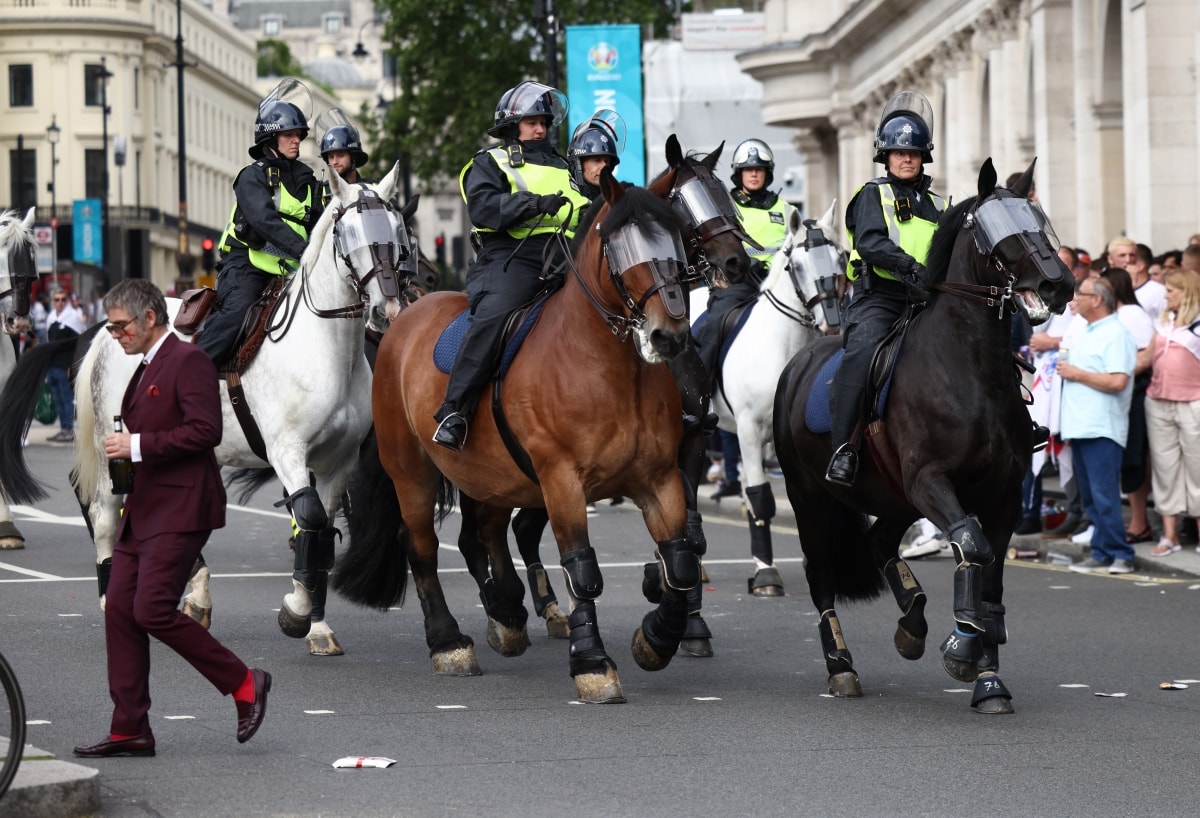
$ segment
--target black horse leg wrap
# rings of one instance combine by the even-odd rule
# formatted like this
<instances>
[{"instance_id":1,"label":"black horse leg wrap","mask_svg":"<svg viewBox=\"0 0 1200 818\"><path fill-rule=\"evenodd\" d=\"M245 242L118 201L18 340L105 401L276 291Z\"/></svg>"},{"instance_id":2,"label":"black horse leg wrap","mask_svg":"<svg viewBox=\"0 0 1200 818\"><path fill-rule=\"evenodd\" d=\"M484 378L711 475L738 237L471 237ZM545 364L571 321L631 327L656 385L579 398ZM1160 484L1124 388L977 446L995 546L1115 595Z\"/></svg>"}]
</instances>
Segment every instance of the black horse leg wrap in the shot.
<instances>
[{"instance_id":1,"label":"black horse leg wrap","mask_svg":"<svg viewBox=\"0 0 1200 818\"><path fill-rule=\"evenodd\" d=\"M313 580L313 586L310 590L311 596L311 620L315 622L324 621L328 587L328 571L315 571L308 574Z\"/></svg>"},{"instance_id":2,"label":"black horse leg wrap","mask_svg":"<svg viewBox=\"0 0 1200 818\"><path fill-rule=\"evenodd\" d=\"M956 569L954 576L954 618L961 627L977 633L985 633L987 616L981 596L982 592L982 567L978 565L965 565ZM1003 622L1001 617L1001 627Z\"/></svg>"},{"instance_id":3,"label":"black horse leg wrap","mask_svg":"<svg viewBox=\"0 0 1200 818\"><path fill-rule=\"evenodd\" d=\"M594 548L590 546L583 546L567 552L562 556L561 561L571 592L575 598L582 600L594 600L603 593L603 581Z\"/></svg>"},{"instance_id":4,"label":"black horse leg wrap","mask_svg":"<svg viewBox=\"0 0 1200 818\"><path fill-rule=\"evenodd\" d=\"M768 521L760 520L756 521L752 513L748 511L747 516L749 522L750 540L752 557L768 566L773 565L773 548L771 532Z\"/></svg>"},{"instance_id":5,"label":"black horse leg wrap","mask_svg":"<svg viewBox=\"0 0 1200 818\"><path fill-rule=\"evenodd\" d=\"M315 488L307 485L274 505L277 506L287 505L300 531L320 531L328 525L328 519L327 512L323 505Z\"/></svg>"},{"instance_id":6,"label":"black horse leg wrap","mask_svg":"<svg viewBox=\"0 0 1200 818\"><path fill-rule=\"evenodd\" d=\"M910 611L914 600L920 596L924 596L924 591L904 560L897 558L889 561L884 568L884 574L901 611L906 614Z\"/></svg>"},{"instance_id":7,"label":"black horse leg wrap","mask_svg":"<svg viewBox=\"0 0 1200 818\"><path fill-rule=\"evenodd\" d=\"M106 595L112 568L112 558L108 557L96 565L99 596L102 597Z\"/></svg>"},{"instance_id":8,"label":"black horse leg wrap","mask_svg":"<svg viewBox=\"0 0 1200 818\"><path fill-rule=\"evenodd\" d=\"M335 538L339 533L336 528L329 527L319 530L302 530L294 539L294 569L297 574L315 571L328 571L333 567L335 552ZM304 586L309 587L306 581Z\"/></svg>"},{"instance_id":9,"label":"black horse leg wrap","mask_svg":"<svg viewBox=\"0 0 1200 818\"><path fill-rule=\"evenodd\" d=\"M992 645L998 645L1007 643L1007 634L1005 622L1005 608L1002 603L982 602L985 644Z\"/></svg>"},{"instance_id":10,"label":"black horse leg wrap","mask_svg":"<svg viewBox=\"0 0 1200 818\"><path fill-rule=\"evenodd\" d=\"M766 483L756 486L747 487L745 493L749 509L750 523L758 525L766 525L776 514L776 504L770 484Z\"/></svg>"},{"instance_id":11,"label":"black horse leg wrap","mask_svg":"<svg viewBox=\"0 0 1200 818\"><path fill-rule=\"evenodd\" d=\"M570 630L570 647L569 652L572 657L582 654L592 652L603 654L604 648L597 622L595 603L589 599L578 603L568 618L568 622Z\"/></svg>"},{"instance_id":12,"label":"black horse leg wrap","mask_svg":"<svg viewBox=\"0 0 1200 818\"><path fill-rule=\"evenodd\" d=\"M658 604L661 600L662 596L661 571L658 562L651 562L644 565L644 573L642 587L643 593L648 602L652 604Z\"/></svg>"},{"instance_id":13,"label":"black horse leg wrap","mask_svg":"<svg viewBox=\"0 0 1200 818\"><path fill-rule=\"evenodd\" d=\"M818 628L827 666L828 673L853 672L851 655L843 638L838 617L834 611L830 610L823 613Z\"/></svg>"},{"instance_id":14,"label":"black horse leg wrap","mask_svg":"<svg viewBox=\"0 0 1200 818\"><path fill-rule=\"evenodd\" d=\"M695 549L695 553L699 555L704 555L707 550L707 543L702 524L702 515L698 510L690 509L687 512L687 520L686 537L689 543Z\"/></svg>"},{"instance_id":15,"label":"black horse leg wrap","mask_svg":"<svg viewBox=\"0 0 1200 818\"><path fill-rule=\"evenodd\" d=\"M543 565L539 563L533 563L528 566L527 571L532 600L535 608L535 612L538 616L542 615L545 609L550 603L557 602L557 597L552 587L549 583L549 579Z\"/></svg>"},{"instance_id":16,"label":"black horse leg wrap","mask_svg":"<svg viewBox=\"0 0 1200 818\"><path fill-rule=\"evenodd\" d=\"M659 542L656 555L662 568L666 586L676 590L686 590L696 585L700 578L700 563L698 555L693 546L685 538Z\"/></svg>"},{"instance_id":17,"label":"black horse leg wrap","mask_svg":"<svg viewBox=\"0 0 1200 818\"><path fill-rule=\"evenodd\" d=\"M977 519L973 516L969 516L949 526L947 536L959 565L965 564L986 566L992 563L995 557Z\"/></svg>"},{"instance_id":18,"label":"black horse leg wrap","mask_svg":"<svg viewBox=\"0 0 1200 818\"><path fill-rule=\"evenodd\" d=\"M664 595L657 607L645 615L642 622L642 632L647 642L661 655L674 655L687 629L687 617L688 602L685 594L676 594L671 596Z\"/></svg>"},{"instance_id":19,"label":"black horse leg wrap","mask_svg":"<svg viewBox=\"0 0 1200 818\"><path fill-rule=\"evenodd\" d=\"M703 591L703 587L699 582L686 592L687 607L687 614L690 616L694 614L699 614L702 609Z\"/></svg>"}]
</instances>

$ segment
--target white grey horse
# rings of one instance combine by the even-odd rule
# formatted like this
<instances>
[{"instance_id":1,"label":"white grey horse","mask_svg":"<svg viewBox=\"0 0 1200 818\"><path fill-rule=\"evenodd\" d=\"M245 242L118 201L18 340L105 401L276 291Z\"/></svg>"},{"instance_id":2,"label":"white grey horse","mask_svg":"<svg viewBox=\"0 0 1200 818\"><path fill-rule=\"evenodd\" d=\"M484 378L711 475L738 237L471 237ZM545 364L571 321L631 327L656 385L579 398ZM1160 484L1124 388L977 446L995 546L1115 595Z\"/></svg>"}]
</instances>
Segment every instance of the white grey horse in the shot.
<instances>
[{"instance_id":1,"label":"white grey horse","mask_svg":"<svg viewBox=\"0 0 1200 818\"><path fill-rule=\"evenodd\" d=\"M4 387L16 364L16 352L10 337L28 328L28 316L30 305L30 286L36 275L36 266L33 259L35 245L32 228L35 210L31 207L23 218L11 211L0 212L0 331L0 391ZM24 547L24 538L14 524L4 493L0 490L0 550L16 550Z\"/></svg>"}]
</instances>

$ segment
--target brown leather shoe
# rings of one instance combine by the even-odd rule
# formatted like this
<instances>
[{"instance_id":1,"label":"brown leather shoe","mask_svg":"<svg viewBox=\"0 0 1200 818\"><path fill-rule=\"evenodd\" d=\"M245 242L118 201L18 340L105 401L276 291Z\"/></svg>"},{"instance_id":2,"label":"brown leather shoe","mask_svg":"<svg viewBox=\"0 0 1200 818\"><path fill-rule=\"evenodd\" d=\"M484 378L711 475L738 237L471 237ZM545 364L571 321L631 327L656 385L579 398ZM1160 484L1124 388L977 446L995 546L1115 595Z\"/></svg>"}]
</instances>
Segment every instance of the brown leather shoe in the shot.
<instances>
[{"instance_id":1,"label":"brown leather shoe","mask_svg":"<svg viewBox=\"0 0 1200 818\"><path fill-rule=\"evenodd\" d=\"M152 734L145 734L135 737L118 740L114 740L107 736L96 744L85 746L75 746L74 751L75 756L90 758L117 757L150 757L155 756L155 740Z\"/></svg>"},{"instance_id":2,"label":"brown leather shoe","mask_svg":"<svg viewBox=\"0 0 1200 818\"><path fill-rule=\"evenodd\" d=\"M271 675L263 670L252 667L251 671L254 681L255 698L253 702L236 702L238 718L237 739L239 743L245 743L257 732L264 718L267 704L267 696L271 688Z\"/></svg>"}]
</instances>

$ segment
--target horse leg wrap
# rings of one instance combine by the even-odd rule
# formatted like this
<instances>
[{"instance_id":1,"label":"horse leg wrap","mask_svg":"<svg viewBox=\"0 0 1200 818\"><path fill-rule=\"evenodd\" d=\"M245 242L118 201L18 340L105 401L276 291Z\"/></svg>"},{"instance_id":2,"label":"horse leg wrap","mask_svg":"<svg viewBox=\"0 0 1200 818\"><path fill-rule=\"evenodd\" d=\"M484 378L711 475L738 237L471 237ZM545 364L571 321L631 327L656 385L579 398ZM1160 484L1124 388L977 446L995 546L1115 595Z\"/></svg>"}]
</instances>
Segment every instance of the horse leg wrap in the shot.
<instances>
[{"instance_id":1,"label":"horse leg wrap","mask_svg":"<svg viewBox=\"0 0 1200 818\"><path fill-rule=\"evenodd\" d=\"M328 516L316 490L313 486L305 486L279 502L275 503L276 508L286 504L300 531L319 531L326 528L328 524Z\"/></svg>"},{"instance_id":2,"label":"horse leg wrap","mask_svg":"<svg viewBox=\"0 0 1200 818\"><path fill-rule=\"evenodd\" d=\"M665 541L659 541L656 553L667 586L676 590L688 590L700 581L700 564L699 557L691 543L682 538Z\"/></svg>"},{"instance_id":3,"label":"horse leg wrap","mask_svg":"<svg viewBox=\"0 0 1200 818\"><path fill-rule=\"evenodd\" d=\"M686 592L687 607L687 614L690 616L694 614L699 614L702 609L703 601L703 585L699 582Z\"/></svg>"},{"instance_id":4,"label":"horse leg wrap","mask_svg":"<svg viewBox=\"0 0 1200 818\"><path fill-rule=\"evenodd\" d=\"M911 611L914 601L919 597L924 597L925 593L905 561L897 558L889 561L884 568L884 574L902 613L907 614Z\"/></svg>"},{"instance_id":5,"label":"horse leg wrap","mask_svg":"<svg viewBox=\"0 0 1200 818\"><path fill-rule=\"evenodd\" d=\"M570 633L570 643L569 654L572 659L605 656L605 651L598 627L594 601L584 600L578 603L568 618Z\"/></svg>"},{"instance_id":6,"label":"horse leg wrap","mask_svg":"<svg viewBox=\"0 0 1200 818\"><path fill-rule=\"evenodd\" d=\"M645 615L642 622L642 632L646 641L659 656L669 657L674 655L687 630L687 612L689 607L687 595L680 593L664 594L657 607Z\"/></svg>"},{"instance_id":7,"label":"horse leg wrap","mask_svg":"<svg viewBox=\"0 0 1200 818\"><path fill-rule=\"evenodd\" d=\"M313 586L310 590L311 594L311 622L320 622L324 620L325 609L327 600L329 570L321 570L308 573L312 580Z\"/></svg>"},{"instance_id":8,"label":"horse leg wrap","mask_svg":"<svg viewBox=\"0 0 1200 818\"><path fill-rule=\"evenodd\" d=\"M828 672L831 676L839 673L854 672L851 655L844 641L838 617L832 609L823 613L818 627Z\"/></svg>"},{"instance_id":9,"label":"horse leg wrap","mask_svg":"<svg viewBox=\"0 0 1200 818\"><path fill-rule=\"evenodd\" d=\"M984 535L977 519L973 516L969 516L949 526L947 536L960 567L965 564L986 566L991 564L995 558L988 541Z\"/></svg>"},{"instance_id":10,"label":"horse leg wrap","mask_svg":"<svg viewBox=\"0 0 1200 818\"><path fill-rule=\"evenodd\" d=\"M106 594L111 574L112 566L112 558L108 557L96 565L97 578L98 582L98 595L103 598Z\"/></svg>"},{"instance_id":11,"label":"horse leg wrap","mask_svg":"<svg viewBox=\"0 0 1200 818\"><path fill-rule=\"evenodd\" d=\"M340 533L336 528L330 527L318 531L308 530L301 530L294 540L294 578L312 592L315 573L319 571L328 571L333 567L335 552L335 538Z\"/></svg>"},{"instance_id":12,"label":"horse leg wrap","mask_svg":"<svg viewBox=\"0 0 1200 818\"><path fill-rule=\"evenodd\" d=\"M966 632L956 627L940 646L941 651L946 659L965 664L978 664L983 654L981 641L977 634Z\"/></svg>"},{"instance_id":13,"label":"horse leg wrap","mask_svg":"<svg viewBox=\"0 0 1200 818\"><path fill-rule=\"evenodd\" d=\"M956 569L954 576L954 618L960 627L982 634L985 630L985 612L982 600L982 567L978 565L965 565Z\"/></svg>"},{"instance_id":14,"label":"horse leg wrap","mask_svg":"<svg viewBox=\"0 0 1200 818\"><path fill-rule=\"evenodd\" d=\"M644 573L642 587L643 593L648 602L652 604L658 604L662 598L662 594L661 571L658 562L651 562L644 565Z\"/></svg>"},{"instance_id":15,"label":"horse leg wrap","mask_svg":"<svg viewBox=\"0 0 1200 818\"><path fill-rule=\"evenodd\" d=\"M760 519L756 520L752 513L748 511L747 516L750 524L749 528L751 551L753 557L765 566L773 566L773 548L771 532L768 521Z\"/></svg>"},{"instance_id":16,"label":"horse leg wrap","mask_svg":"<svg viewBox=\"0 0 1200 818\"><path fill-rule=\"evenodd\" d=\"M984 632L985 642L991 645L998 645L1007 643L1007 634L1005 622L1005 607L1000 603L985 602L982 603Z\"/></svg>"},{"instance_id":17,"label":"horse leg wrap","mask_svg":"<svg viewBox=\"0 0 1200 818\"><path fill-rule=\"evenodd\" d=\"M590 546L583 546L567 552L560 560L569 585L570 593L579 600L594 600L603 593L603 581L594 548Z\"/></svg>"},{"instance_id":18,"label":"horse leg wrap","mask_svg":"<svg viewBox=\"0 0 1200 818\"><path fill-rule=\"evenodd\" d=\"M530 589L536 615L541 616L548 605L557 601L556 595L550 584L544 566L540 563L533 563L528 566L527 571Z\"/></svg>"},{"instance_id":19,"label":"horse leg wrap","mask_svg":"<svg viewBox=\"0 0 1200 818\"><path fill-rule=\"evenodd\" d=\"M776 504L770 483L747 487L745 493L749 508L747 512L752 525L763 526L769 525L770 520L776 515Z\"/></svg>"},{"instance_id":20,"label":"horse leg wrap","mask_svg":"<svg viewBox=\"0 0 1200 818\"><path fill-rule=\"evenodd\" d=\"M971 706L976 708L982 701L999 696L1010 700L1013 696L998 676L989 674L980 676L976 681Z\"/></svg>"}]
</instances>

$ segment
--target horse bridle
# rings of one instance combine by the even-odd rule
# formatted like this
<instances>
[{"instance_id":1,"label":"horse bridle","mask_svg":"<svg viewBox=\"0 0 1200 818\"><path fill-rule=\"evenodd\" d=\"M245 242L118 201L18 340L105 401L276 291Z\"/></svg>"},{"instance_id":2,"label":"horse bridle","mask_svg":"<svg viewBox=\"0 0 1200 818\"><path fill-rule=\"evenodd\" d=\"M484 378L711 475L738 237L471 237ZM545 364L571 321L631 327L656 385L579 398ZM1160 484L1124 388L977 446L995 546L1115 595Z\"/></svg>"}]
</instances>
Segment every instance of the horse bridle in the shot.
<instances>
[{"instance_id":1,"label":"horse bridle","mask_svg":"<svg viewBox=\"0 0 1200 818\"><path fill-rule=\"evenodd\" d=\"M688 285L703 278L708 286L713 286L712 277L706 272L715 268L705 253L705 244L717 236L729 231L744 244L761 249L760 245L745 232L727 190L718 183L706 166L695 162L688 162L694 176L683 183L675 183L668 197L673 207L684 217L685 233L681 235L687 252L688 263L680 282Z\"/></svg>"},{"instance_id":2,"label":"horse bridle","mask_svg":"<svg viewBox=\"0 0 1200 818\"><path fill-rule=\"evenodd\" d=\"M11 286L0 292L0 301L12 295L15 302L14 312L17 317L27 316L30 308L30 288L37 277L35 252L32 246L26 247L18 245L12 247L8 253L7 266ZM7 321L4 328L7 332Z\"/></svg>"},{"instance_id":3,"label":"horse bridle","mask_svg":"<svg viewBox=\"0 0 1200 818\"><path fill-rule=\"evenodd\" d=\"M791 253L795 246L795 238L789 234L786 246L780 249L787 255L786 267L795 292L804 309L803 313L781 302L769 290L761 293L775 309L785 316L809 328L817 327L813 307L827 296L818 285L816 293L810 298L806 299L797 281ZM835 245L825 235L815 220L807 219L803 222L805 229L804 249L809 252L818 247Z\"/></svg>"}]
</instances>

